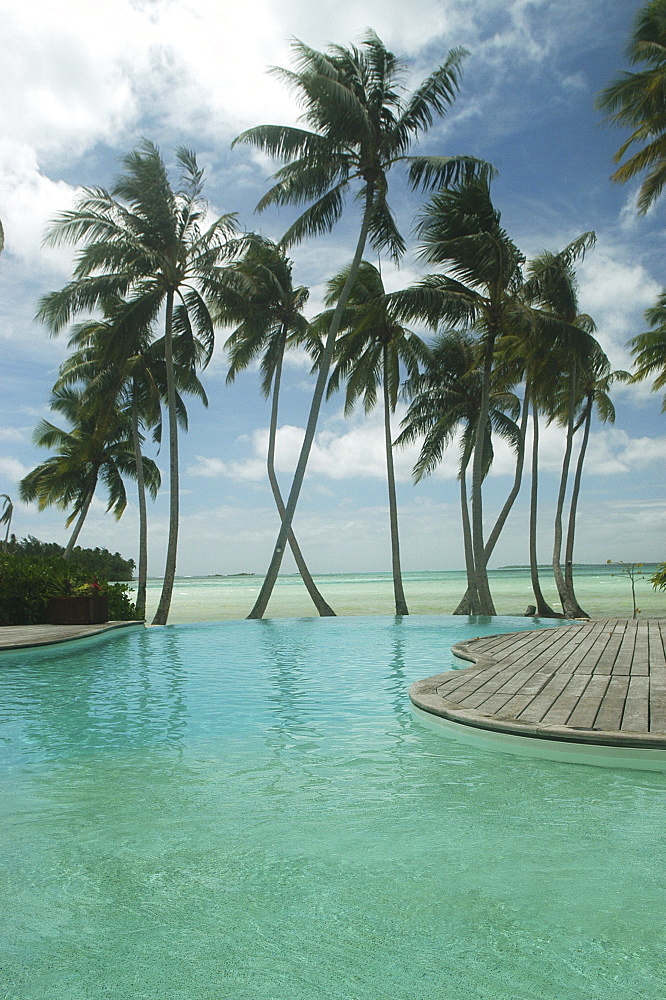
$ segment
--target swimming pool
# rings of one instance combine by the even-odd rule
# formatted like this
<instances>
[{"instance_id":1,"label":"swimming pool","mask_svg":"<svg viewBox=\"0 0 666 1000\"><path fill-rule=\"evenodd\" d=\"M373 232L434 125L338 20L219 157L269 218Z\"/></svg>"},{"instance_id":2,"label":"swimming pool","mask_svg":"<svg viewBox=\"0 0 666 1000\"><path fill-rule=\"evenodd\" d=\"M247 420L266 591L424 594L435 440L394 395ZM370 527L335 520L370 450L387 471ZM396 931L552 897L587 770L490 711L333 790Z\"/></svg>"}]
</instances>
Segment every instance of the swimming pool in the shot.
<instances>
[{"instance_id":1,"label":"swimming pool","mask_svg":"<svg viewBox=\"0 0 666 1000\"><path fill-rule=\"evenodd\" d=\"M653 773L602 769L514 757L469 747L431 732L413 721L407 691L411 682L451 666L450 645L466 637L534 626L528 619L405 618L302 619L178 626L134 632L88 648L2 654L0 677L0 754L2 766L0 885L0 998L10 1000L330 1000L662 1000L666 999L665 776Z\"/></svg>"}]
</instances>

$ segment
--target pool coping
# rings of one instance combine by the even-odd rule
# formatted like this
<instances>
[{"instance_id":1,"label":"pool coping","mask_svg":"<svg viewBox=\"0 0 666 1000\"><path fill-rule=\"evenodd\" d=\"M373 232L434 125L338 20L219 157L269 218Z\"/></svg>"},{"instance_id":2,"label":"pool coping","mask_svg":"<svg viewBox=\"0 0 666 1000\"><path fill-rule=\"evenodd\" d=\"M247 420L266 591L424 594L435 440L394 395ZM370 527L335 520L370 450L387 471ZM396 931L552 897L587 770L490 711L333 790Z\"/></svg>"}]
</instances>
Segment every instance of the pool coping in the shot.
<instances>
[{"instance_id":1,"label":"pool coping","mask_svg":"<svg viewBox=\"0 0 666 1000\"><path fill-rule=\"evenodd\" d=\"M140 627L145 629L145 622L136 620L114 621L93 625L47 625L0 626L0 654L4 651L12 651L50 646L98 636L109 632Z\"/></svg>"}]
</instances>

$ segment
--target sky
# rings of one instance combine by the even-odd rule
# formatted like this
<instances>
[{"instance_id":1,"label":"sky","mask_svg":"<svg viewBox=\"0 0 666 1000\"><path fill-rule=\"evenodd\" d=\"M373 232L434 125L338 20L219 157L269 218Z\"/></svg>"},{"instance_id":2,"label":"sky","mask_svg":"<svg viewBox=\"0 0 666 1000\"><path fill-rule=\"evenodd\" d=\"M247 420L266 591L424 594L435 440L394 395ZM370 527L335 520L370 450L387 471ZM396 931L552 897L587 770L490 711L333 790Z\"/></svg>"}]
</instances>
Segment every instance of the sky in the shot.
<instances>
[{"instance_id":1,"label":"sky","mask_svg":"<svg viewBox=\"0 0 666 1000\"><path fill-rule=\"evenodd\" d=\"M49 417L48 397L66 353L67 335L52 339L34 317L39 297L69 281L75 251L42 247L45 226L59 213L72 207L84 186L112 187L123 157L145 137L158 144L175 182L174 152L180 145L193 149L205 171L205 190L211 216L235 211L240 226L278 240L295 216L291 210L253 212L277 165L247 146L229 147L239 131L264 123L296 124L299 108L268 66L290 66L293 36L316 48L358 42L369 27L405 62L407 90L419 83L457 46L467 50L457 102L413 151L435 154L471 154L490 161L498 171L491 194L507 231L528 258L544 249L558 250L584 231L595 230L598 242L578 270L580 307L596 320L598 337L614 368L631 368L627 340L646 329L643 311L654 303L664 284L664 197L642 218L634 211L638 183L619 186L608 180L624 131L603 126L593 98L626 64L625 51L639 3L632 0L321 0L317 4L295 0L44 0L2 1L0 129L0 214L5 230L5 249L0 258L0 489L16 502L12 532L65 543L65 514L54 508L44 512L18 501L18 480L49 455L31 442L36 422ZM227 386L224 342L230 330L218 330L214 359L202 376L210 406L189 402L189 432L181 437L181 522L178 573L185 575L265 571L279 526L264 469L269 407L260 394L257 371L249 370ZM660 397L646 383L615 388L616 423L593 425L581 496L575 558L580 562L664 560L666 425ZM344 418L340 393L324 407L294 526L308 564L314 573L385 571L391 568L381 412ZM403 569L454 569L463 567L457 475L458 450L453 446L434 475L415 486L411 478L416 448L395 452ZM308 316L320 311L327 280L352 258L359 208L351 197L332 234L293 247L294 282L310 287ZM314 386L306 358L297 353L286 361L276 465L287 494ZM390 200L409 248L399 268L380 262L388 290L407 286L425 270L416 257L413 224L426 196L409 192L397 169L390 174ZM101 489L78 542L137 557L136 495L130 482L128 508L119 523L108 513ZM550 560L554 504L563 447L562 429L552 426L542 431L539 559ZM158 577L163 569L168 523L167 454L155 454L165 485L149 512L149 573ZM526 564L528 478L490 564ZM485 512L490 525L512 483L512 458L500 445L486 489ZM396 435L406 407L400 403L395 419ZM295 569L287 556L282 571Z\"/></svg>"}]
</instances>

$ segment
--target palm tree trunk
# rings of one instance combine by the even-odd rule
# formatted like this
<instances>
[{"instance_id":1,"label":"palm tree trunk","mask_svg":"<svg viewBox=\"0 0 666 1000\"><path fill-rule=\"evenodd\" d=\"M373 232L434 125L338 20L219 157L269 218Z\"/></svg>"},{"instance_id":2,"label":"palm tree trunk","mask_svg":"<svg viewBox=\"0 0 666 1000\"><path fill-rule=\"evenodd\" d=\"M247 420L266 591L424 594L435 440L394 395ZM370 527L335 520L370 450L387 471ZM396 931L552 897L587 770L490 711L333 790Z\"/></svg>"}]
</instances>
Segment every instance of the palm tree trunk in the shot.
<instances>
[{"instance_id":1,"label":"palm tree trunk","mask_svg":"<svg viewBox=\"0 0 666 1000\"><path fill-rule=\"evenodd\" d=\"M136 605L136 613L139 620L145 620L147 576L147 517L145 487L139 428L138 403L137 395L138 391L137 380L133 377L132 390L132 430L137 480L139 518L139 550Z\"/></svg>"},{"instance_id":2,"label":"palm tree trunk","mask_svg":"<svg viewBox=\"0 0 666 1000\"><path fill-rule=\"evenodd\" d=\"M577 375L577 366L574 359L570 376L566 444L561 476L555 517L553 557L552 565L559 596L563 609L566 601L566 593L564 577L561 566L561 553L563 529L562 520L573 441L575 400Z\"/></svg>"},{"instance_id":3,"label":"palm tree trunk","mask_svg":"<svg viewBox=\"0 0 666 1000\"><path fill-rule=\"evenodd\" d=\"M463 597L454 611L455 615L479 614L479 603L474 570L474 560L466 481L466 474L471 456L471 449L466 449L464 453L459 474L461 510L461 514L467 582L467 589Z\"/></svg>"},{"instance_id":4,"label":"palm tree trunk","mask_svg":"<svg viewBox=\"0 0 666 1000\"><path fill-rule=\"evenodd\" d=\"M520 436L513 484L511 489L489 536L484 548L484 557L487 564L520 490L524 465L526 431L529 408L529 394L526 390L523 402L520 429ZM453 614L460 614L479 613L468 610L473 606L469 589L469 572L468 575L468 589Z\"/></svg>"},{"instance_id":5,"label":"palm tree trunk","mask_svg":"<svg viewBox=\"0 0 666 1000\"><path fill-rule=\"evenodd\" d=\"M580 607L575 594L573 576L573 555L577 506L581 482L583 465L589 437L592 413L592 398L588 395L584 420L584 432L577 464L572 490L565 553L565 603L563 611L566 618L589 618L588 614Z\"/></svg>"},{"instance_id":6,"label":"palm tree trunk","mask_svg":"<svg viewBox=\"0 0 666 1000\"><path fill-rule=\"evenodd\" d=\"M346 304L361 261L368 234L374 191L374 182L368 181L366 185L366 197L361 228L353 261L346 281L332 317L320 365L304 439L281 526L276 542L270 565L256 601L248 617L254 619L263 617L280 569L285 547L303 482L309 456L311 450L337 336Z\"/></svg>"},{"instance_id":7,"label":"palm tree trunk","mask_svg":"<svg viewBox=\"0 0 666 1000\"><path fill-rule=\"evenodd\" d=\"M91 482L73 532L63 553L63 559L69 559L77 540L87 515L93 498L97 483L99 469L95 468Z\"/></svg>"},{"instance_id":8,"label":"palm tree trunk","mask_svg":"<svg viewBox=\"0 0 666 1000\"><path fill-rule=\"evenodd\" d=\"M488 580L483 535L482 487L483 475L483 459L484 441L489 412L490 381L494 350L495 334L489 331L485 347L481 400L479 410L475 440L472 476L472 540L474 556L474 572L479 602L479 614L484 615L496 615Z\"/></svg>"},{"instance_id":9,"label":"palm tree trunk","mask_svg":"<svg viewBox=\"0 0 666 1000\"><path fill-rule=\"evenodd\" d=\"M538 494L538 453L539 441L538 408L537 404L533 402L533 433L531 471L529 532L529 549L531 582L536 604L537 615L541 617L558 617L557 613L548 605L541 590L538 571L537 546L537 516Z\"/></svg>"},{"instance_id":10,"label":"palm tree trunk","mask_svg":"<svg viewBox=\"0 0 666 1000\"><path fill-rule=\"evenodd\" d=\"M269 481L280 518L284 519L285 509L274 465L280 383L283 358L281 353L276 364L273 386L273 390L267 459L267 469ZM320 616L337 616L325 600L319 591L309 571L294 534L291 528L287 537L296 564L305 586Z\"/></svg>"},{"instance_id":11,"label":"palm tree trunk","mask_svg":"<svg viewBox=\"0 0 666 1000\"><path fill-rule=\"evenodd\" d=\"M386 343L382 346L384 414L385 443L390 524L392 567L395 607L395 615L408 615L409 613L403 588L401 573L397 508L390 414L391 413L388 382L388 349Z\"/></svg>"},{"instance_id":12,"label":"palm tree trunk","mask_svg":"<svg viewBox=\"0 0 666 1000\"><path fill-rule=\"evenodd\" d=\"M173 291L168 291L166 301L165 336L164 348L167 390L167 401L169 421L169 459L170 507L169 530L163 587L152 625L165 625L168 618L175 577L179 520L179 481L178 458L178 438L176 400L173 359L173 315L174 295Z\"/></svg>"}]
</instances>

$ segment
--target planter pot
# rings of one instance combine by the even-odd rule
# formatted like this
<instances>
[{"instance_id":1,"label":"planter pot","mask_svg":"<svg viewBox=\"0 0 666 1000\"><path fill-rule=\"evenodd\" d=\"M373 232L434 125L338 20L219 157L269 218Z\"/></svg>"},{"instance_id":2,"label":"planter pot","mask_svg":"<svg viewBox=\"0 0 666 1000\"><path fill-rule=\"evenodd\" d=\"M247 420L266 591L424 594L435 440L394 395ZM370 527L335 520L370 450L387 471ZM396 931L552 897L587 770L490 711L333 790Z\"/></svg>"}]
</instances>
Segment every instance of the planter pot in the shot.
<instances>
[{"instance_id":1,"label":"planter pot","mask_svg":"<svg viewBox=\"0 0 666 1000\"><path fill-rule=\"evenodd\" d=\"M55 597L49 599L48 606L48 623L53 625L64 624L98 624L108 621L108 595L103 595L89 596Z\"/></svg>"}]
</instances>

